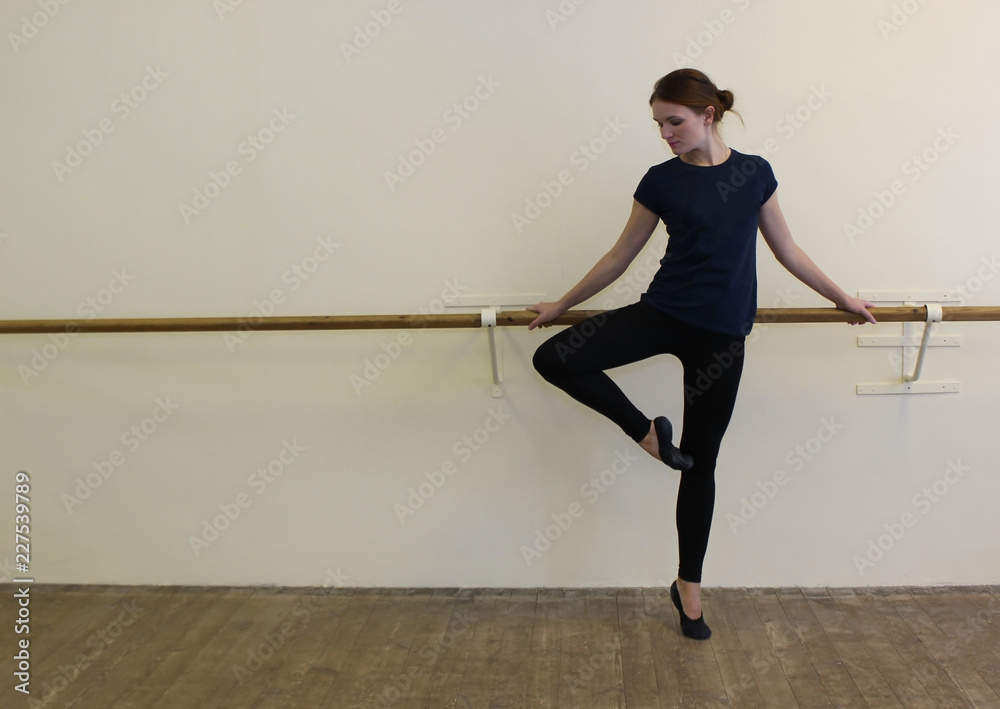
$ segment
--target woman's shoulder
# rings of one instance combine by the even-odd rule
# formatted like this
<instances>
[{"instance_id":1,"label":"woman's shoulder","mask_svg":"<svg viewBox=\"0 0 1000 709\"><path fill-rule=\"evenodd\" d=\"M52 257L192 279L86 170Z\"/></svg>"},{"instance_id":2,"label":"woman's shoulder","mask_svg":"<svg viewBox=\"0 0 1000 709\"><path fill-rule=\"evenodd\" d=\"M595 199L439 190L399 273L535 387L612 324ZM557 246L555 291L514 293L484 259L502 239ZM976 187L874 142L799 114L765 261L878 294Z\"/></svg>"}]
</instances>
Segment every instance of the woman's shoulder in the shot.
<instances>
[{"instance_id":1,"label":"woman's shoulder","mask_svg":"<svg viewBox=\"0 0 1000 709\"><path fill-rule=\"evenodd\" d=\"M743 163L750 162L754 163L760 166L766 165L770 168L770 164L764 156L753 154L743 153L735 149L731 149L731 159L735 162Z\"/></svg>"},{"instance_id":2,"label":"woman's shoulder","mask_svg":"<svg viewBox=\"0 0 1000 709\"><path fill-rule=\"evenodd\" d=\"M650 178L663 178L683 170L685 166L684 162L676 156L674 156L661 163L655 164L647 169L646 176Z\"/></svg>"}]
</instances>

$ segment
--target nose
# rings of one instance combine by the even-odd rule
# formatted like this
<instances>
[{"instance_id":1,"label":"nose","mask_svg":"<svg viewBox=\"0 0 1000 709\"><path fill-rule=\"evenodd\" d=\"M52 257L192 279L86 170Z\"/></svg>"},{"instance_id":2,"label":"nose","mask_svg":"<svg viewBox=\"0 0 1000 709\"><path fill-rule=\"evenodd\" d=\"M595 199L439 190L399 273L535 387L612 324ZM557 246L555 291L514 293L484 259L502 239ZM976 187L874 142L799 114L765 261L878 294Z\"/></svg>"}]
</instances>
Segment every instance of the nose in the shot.
<instances>
[{"instance_id":1,"label":"nose","mask_svg":"<svg viewBox=\"0 0 1000 709\"><path fill-rule=\"evenodd\" d=\"M667 140L674 136L672 132L667 126L661 127L661 135L662 139Z\"/></svg>"}]
</instances>

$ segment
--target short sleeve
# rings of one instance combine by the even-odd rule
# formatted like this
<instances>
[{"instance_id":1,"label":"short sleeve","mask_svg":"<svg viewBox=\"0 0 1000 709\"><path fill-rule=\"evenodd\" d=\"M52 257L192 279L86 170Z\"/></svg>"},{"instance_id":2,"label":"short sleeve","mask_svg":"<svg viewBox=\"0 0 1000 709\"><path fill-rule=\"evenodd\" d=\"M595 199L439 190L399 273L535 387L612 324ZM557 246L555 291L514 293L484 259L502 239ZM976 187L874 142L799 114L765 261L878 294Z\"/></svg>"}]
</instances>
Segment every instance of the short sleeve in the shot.
<instances>
[{"instance_id":1,"label":"short sleeve","mask_svg":"<svg viewBox=\"0 0 1000 709\"><path fill-rule=\"evenodd\" d=\"M763 163L763 168L761 172L762 192L761 205L767 202L777 189L778 184L770 164L765 160Z\"/></svg>"},{"instance_id":2,"label":"short sleeve","mask_svg":"<svg viewBox=\"0 0 1000 709\"><path fill-rule=\"evenodd\" d=\"M656 179L651 168L646 173L640 182L633 196L637 202L657 215L661 215L660 191L656 187Z\"/></svg>"}]
</instances>

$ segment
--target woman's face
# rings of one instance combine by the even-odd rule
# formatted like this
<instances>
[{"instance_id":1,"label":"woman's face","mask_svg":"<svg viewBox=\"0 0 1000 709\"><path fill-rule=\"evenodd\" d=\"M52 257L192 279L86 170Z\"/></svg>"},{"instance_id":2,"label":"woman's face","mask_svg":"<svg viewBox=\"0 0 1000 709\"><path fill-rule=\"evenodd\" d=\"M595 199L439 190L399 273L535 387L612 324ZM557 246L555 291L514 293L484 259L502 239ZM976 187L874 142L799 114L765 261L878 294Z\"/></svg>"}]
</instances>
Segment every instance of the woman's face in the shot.
<instances>
[{"instance_id":1,"label":"woman's face","mask_svg":"<svg viewBox=\"0 0 1000 709\"><path fill-rule=\"evenodd\" d=\"M709 145L712 128L711 124L715 109L709 106L705 112L698 114L686 106L655 100L651 106L654 120L660 128L661 137L666 141L675 155L681 155L697 148L704 148Z\"/></svg>"}]
</instances>

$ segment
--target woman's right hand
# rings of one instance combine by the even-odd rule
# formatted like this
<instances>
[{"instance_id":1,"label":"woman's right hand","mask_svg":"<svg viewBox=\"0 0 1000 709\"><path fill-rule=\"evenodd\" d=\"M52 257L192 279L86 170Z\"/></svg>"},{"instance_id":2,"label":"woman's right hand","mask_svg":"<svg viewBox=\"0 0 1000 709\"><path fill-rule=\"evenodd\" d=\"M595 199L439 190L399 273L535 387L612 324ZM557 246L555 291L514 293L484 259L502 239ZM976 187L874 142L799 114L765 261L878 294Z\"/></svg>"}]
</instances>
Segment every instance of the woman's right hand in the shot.
<instances>
[{"instance_id":1,"label":"woman's right hand","mask_svg":"<svg viewBox=\"0 0 1000 709\"><path fill-rule=\"evenodd\" d=\"M567 309L558 302L541 302L535 305L526 307L526 311L535 312L539 314L528 326L528 330L532 330L538 327L549 327L552 325L546 324L565 313Z\"/></svg>"}]
</instances>

